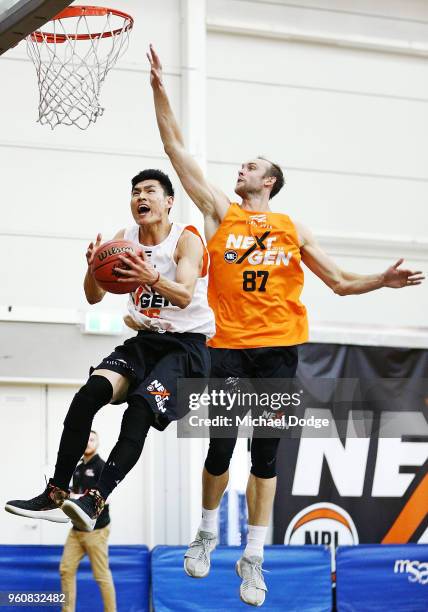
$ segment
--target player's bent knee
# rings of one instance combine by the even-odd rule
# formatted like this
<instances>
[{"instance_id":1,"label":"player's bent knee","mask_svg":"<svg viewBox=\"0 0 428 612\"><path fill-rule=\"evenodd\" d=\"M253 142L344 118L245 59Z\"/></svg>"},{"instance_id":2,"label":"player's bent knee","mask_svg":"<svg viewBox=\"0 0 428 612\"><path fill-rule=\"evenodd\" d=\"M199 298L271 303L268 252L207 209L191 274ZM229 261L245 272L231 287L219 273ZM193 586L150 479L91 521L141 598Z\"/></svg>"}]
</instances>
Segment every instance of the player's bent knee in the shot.
<instances>
[{"instance_id":1,"label":"player's bent knee","mask_svg":"<svg viewBox=\"0 0 428 612\"><path fill-rule=\"evenodd\" d=\"M230 460L224 459L221 461L211 461L207 456L204 466L208 473L213 476L220 476L224 474L229 468Z\"/></svg>"},{"instance_id":2,"label":"player's bent knee","mask_svg":"<svg viewBox=\"0 0 428 612\"><path fill-rule=\"evenodd\" d=\"M92 375L84 386L78 391L74 397L64 421L64 425L72 429L80 429L82 425L82 419L85 414L92 419L99 409L110 402L113 392L113 388L109 380L102 376Z\"/></svg>"},{"instance_id":3,"label":"player's bent knee","mask_svg":"<svg viewBox=\"0 0 428 612\"><path fill-rule=\"evenodd\" d=\"M250 470L251 474L252 474L258 478L265 479L270 479L276 477L276 460L274 459L272 463L265 462L261 462L252 465Z\"/></svg>"},{"instance_id":4,"label":"player's bent knee","mask_svg":"<svg viewBox=\"0 0 428 612\"><path fill-rule=\"evenodd\" d=\"M116 372L110 370L104 369L97 369L92 372L91 377L96 376L103 377L111 383L112 389L112 396L110 401L117 403L125 401L128 392L129 386L129 380L122 375Z\"/></svg>"},{"instance_id":5,"label":"player's bent knee","mask_svg":"<svg viewBox=\"0 0 428 612\"><path fill-rule=\"evenodd\" d=\"M210 475L219 476L225 473L229 468L235 444L235 440L223 439L211 439L209 448L205 463L205 468Z\"/></svg>"}]
</instances>

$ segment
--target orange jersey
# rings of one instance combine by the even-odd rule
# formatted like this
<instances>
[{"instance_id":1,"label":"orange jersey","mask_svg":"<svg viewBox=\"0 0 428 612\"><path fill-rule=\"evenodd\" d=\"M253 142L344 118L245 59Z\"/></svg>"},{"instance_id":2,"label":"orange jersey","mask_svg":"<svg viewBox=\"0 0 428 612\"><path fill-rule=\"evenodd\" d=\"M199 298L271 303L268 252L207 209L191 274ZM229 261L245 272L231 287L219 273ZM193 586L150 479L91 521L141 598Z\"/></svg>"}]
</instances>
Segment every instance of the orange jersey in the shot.
<instances>
[{"instance_id":1,"label":"orange jersey","mask_svg":"<svg viewBox=\"0 0 428 612\"><path fill-rule=\"evenodd\" d=\"M286 215L269 211L259 213L242 209L238 204L232 203L218 229L207 245L210 256L208 295L209 303L215 314L216 324L216 333L207 344L212 347L240 349L273 346L290 346L308 341L308 329L306 307L299 301L304 281L297 231L290 218Z\"/></svg>"}]
</instances>

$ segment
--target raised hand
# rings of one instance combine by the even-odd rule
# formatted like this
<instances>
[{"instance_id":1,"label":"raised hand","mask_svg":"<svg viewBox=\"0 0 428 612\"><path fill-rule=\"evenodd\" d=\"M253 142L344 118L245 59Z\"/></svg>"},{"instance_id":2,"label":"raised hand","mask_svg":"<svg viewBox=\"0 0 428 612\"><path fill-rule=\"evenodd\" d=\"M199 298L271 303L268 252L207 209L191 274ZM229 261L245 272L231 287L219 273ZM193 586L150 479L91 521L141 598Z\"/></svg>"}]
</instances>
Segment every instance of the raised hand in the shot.
<instances>
[{"instance_id":1,"label":"raised hand","mask_svg":"<svg viewBox=\"0 0 428 612\"><path fill-rule=\"evenodd\" d=\"M102 239L102 235L98 232L95 242L91 242L88 246L86 253L86 258L88 266L89 267L90 267L93 261L95 252L101 244Z\"/></svg>"},{"instance_id":2,"label":"raised hand","mask_svg":"<svg viewBox=\"0 0 428 612\"><path fill-rule=\"evenodd\" d=\"M388 268L384 274L384 286L392 288L400 288L408 286L420 285L425 278L421 271L413 271L406 269L400 269L399 267L403 263L404 259L401 258L393 265Z\"/></svg>"},{"instance_id":3,"label":"raised hand","mask_svg":"<svg viewBox=\"0 0 428 612\"><path fill-rule=\"evenodd\" d=\"M162 86L162 66L159 58L152 45L150 44L149 48L149 52L146 54L151 66L150 81L152 87Z\"/></svg>"}]
</instances>

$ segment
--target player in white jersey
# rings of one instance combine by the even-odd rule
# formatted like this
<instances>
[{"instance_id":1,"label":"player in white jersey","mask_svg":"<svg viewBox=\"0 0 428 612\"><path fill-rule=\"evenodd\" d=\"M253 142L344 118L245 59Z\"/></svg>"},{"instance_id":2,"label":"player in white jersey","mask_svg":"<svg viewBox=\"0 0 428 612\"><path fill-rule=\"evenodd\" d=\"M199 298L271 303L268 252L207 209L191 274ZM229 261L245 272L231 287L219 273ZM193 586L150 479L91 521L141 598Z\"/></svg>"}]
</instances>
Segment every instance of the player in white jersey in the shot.
<instances>
[{"instance_id":1,"label":"player in white jersey","mask_svg":"<svg viewBox=\"0 0 428 612\"><path fill-rule=\"evenodd\" d=\"M163 430L172 421L184 416L186 409L177 403L177 382L179 378L201 378L202 388L210 370L210 361L206 340L214 334L214 317L207 301L207 269L208 257L203 241L194 227L171 222L168 215L174 199L174 191L168 176L158 170L145 170L132 179L131 209L136 225L116 233L115 239L127 239L139 244L143 251L142 257L132 254L123 259L129 269L119 270L123 282L138 281L140 287L130 295L126 323L139 333L127 340L93 369L87 382L74 397L66 416L54 474L43 493L29 500L14 500L7 503L5 509L17 515L63 522L71 519L76 528L91 531L110 493L138 461L150 426ZM95 414L107 403L120 403L126 400L128 404L123 416L120 435L105 465L97 486L78 499L68 499L68 488L74 470L85 449ZM86 256L88 265L83 287L89 304L100 302L106 293L97 283L90 270L94 254L101 241L99 234L97 240L89 245Z\"/></svg>"}]
</instances>

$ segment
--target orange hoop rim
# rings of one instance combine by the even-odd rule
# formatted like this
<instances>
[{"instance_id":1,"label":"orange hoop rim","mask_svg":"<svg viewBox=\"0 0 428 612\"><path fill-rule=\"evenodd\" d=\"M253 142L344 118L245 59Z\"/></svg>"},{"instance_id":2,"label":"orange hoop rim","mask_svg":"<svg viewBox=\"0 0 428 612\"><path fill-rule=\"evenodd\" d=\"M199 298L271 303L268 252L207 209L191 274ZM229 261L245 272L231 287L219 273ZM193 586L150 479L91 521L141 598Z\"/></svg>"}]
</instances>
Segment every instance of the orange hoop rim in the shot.
<instances>
[{"instance_id":1,"label":"orange hoop rim","mask_svg":"<svg viewBox=\"0 0 428 612\"><path fill-rule=\"evenodd\" d=\"M49 43L63 43L69 40L75 40L80 41L101 38L106 38L115 36L123 32L131 30L134 24L134 20L132 16L122 11L105 7L93 6L87 6L77 5L68 7L51 19L53 21L74 17L89 16L104 16L110 14L124 19L125 23L123 27L108 31L89 34L63 34L47 32L42 32L41 30L37 30L30 35L31 39L35 42L40 43L44 42Z\"/></svg>"}]
</instances>

